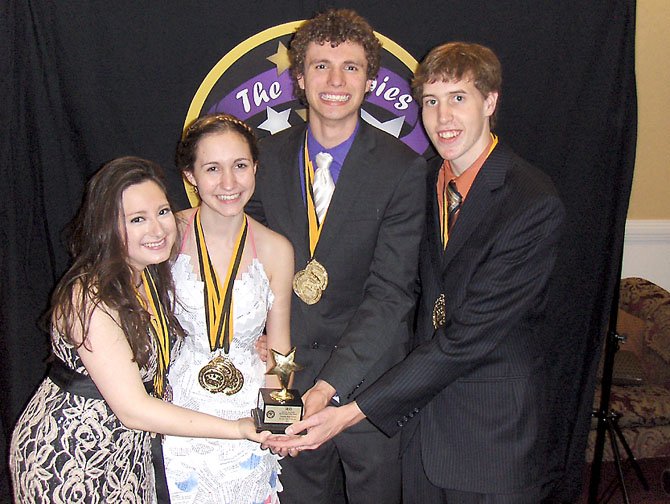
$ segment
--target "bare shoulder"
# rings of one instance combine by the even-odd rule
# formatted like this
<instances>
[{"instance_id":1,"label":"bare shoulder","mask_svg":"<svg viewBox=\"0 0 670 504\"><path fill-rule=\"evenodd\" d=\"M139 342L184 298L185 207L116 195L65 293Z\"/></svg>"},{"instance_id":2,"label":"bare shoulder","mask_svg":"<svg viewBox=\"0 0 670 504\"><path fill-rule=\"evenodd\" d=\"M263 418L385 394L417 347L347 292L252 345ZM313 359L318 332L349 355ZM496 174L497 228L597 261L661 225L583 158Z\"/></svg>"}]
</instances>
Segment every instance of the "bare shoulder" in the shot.
<instances>
[{"instance_id":1,"label":"bare shoulder","mask_svg":"<svg viewBox=\"0 0 670 504\"><path fill-rule=\"evenodd\" d=\"M266 227L252 218L248 216L249 225L252 231L257 253L259 258L264 265L280 267L284 268L288 265L293 268L293 248L289 240L280 234Z\"/></svg>"},{"instance_id":2,"label":"bare shoulder","mask_svg":"<svg viewBox=\"0 0 670 504\"><path fill-rule=\"evenodd\" d=\"M72 310L66 317L56 309L53 314L52 323L57 330L65 333L65 328L69 327L68 335L72 343L78 345L85 341L90 343L92 336L96 337L100 333L115 332L120 329L119 315L117 311L98 299L95 287L91 287L85 292L80 281L73 285L71 294L72 302ZM99 331L102 327L105 331Z\"/></svg>"},{"instance_id":3,"label":"bare shoulder","mask_svg":"<svg viewBox=\"0 0 670 504\"><path fill-rule=\"evenodd\" d=\"M179 230L182 231L187 227L198 207L192 207L194 208L189 208L179 211L175 213L175 217Z\"/></svg>"}]
</instances>

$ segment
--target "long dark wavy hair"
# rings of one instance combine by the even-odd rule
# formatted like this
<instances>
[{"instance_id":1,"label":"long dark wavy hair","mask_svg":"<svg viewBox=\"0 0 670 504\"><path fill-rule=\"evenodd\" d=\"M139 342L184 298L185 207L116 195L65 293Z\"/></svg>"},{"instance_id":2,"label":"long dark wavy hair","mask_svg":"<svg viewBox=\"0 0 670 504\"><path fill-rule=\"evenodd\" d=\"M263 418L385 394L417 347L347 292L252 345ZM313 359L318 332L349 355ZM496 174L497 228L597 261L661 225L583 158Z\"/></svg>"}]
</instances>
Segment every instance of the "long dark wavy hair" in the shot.
<instances>
[{"instance_id":1,"label":"long dark wavy hair","mask_svg":"<svg viewBox=\"0 0 670 504\"><path fill-rule=\"evenodd\" d=\"M82 204L69 229L69 247L73 263L57 285L52 296L51 307L47 315L53 326L69 344L86 347L91 314L96 307L101 307L110 312L119 314L115 319L125 335L132 350L134 359L141 368L146 364L152 351L150 327L150 315L143 307L137 297L132 268L129 264L124 230L119 226L123 221L122 197L124 190L131 186L147 181L155 182L167 195L161 168L153 162L138 157L123 157L114 160L103 166L88 182ZM174 286L168 261L149 267L155 280L159 296L165 308L172 336L183 336L183 330L174 315ZM77 325L82 331L82 340L78 345L72 338L73 330ZM177 249L173 245L172 258Z\"/></svg>"}]
</instances>

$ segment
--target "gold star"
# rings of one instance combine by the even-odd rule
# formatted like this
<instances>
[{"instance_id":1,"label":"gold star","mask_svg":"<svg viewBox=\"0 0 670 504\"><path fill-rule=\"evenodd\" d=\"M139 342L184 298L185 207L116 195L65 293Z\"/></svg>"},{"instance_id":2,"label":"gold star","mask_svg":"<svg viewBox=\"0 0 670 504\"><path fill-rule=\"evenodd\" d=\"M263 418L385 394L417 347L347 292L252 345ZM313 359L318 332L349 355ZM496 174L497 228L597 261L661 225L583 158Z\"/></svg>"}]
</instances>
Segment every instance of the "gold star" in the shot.
<instances>
[{"instance_id":1,"label":"gold star","mask_svg":"<svg viewBox=\"0 0 670 504\"><path fill-rule=\"evenodd\" d=\"M278 44L277 52L270 56L265 58L276 65L277 71L277 76L281 75L285 71L290 67L290 63L288 55L288 51L286 47L280 40Z\"/></svg>"},{"instance_id":2,"label":"gold star","mask_svg":"<svg viewBox=\"0 0 670 504\"><path fill-rule=\"evenodd\" d=\"M295 111L297 115L303 119L303 121L307 122L307 109L296 109Z\"/></svg>"},{"instance_id":3,"label":"gold star","mask_svg":"<svg viewBox=\"0 0 670 504\"><path fill-rule=\"evenodd\" d=\"M303 368L294 362L296 347L293 347L289 353L285 355L273 349L271 349L275 365L265 374L278 376L281 385L283 389L288 388L290 378L294 371L302 369Z\"/></svg>"}]
</instances>

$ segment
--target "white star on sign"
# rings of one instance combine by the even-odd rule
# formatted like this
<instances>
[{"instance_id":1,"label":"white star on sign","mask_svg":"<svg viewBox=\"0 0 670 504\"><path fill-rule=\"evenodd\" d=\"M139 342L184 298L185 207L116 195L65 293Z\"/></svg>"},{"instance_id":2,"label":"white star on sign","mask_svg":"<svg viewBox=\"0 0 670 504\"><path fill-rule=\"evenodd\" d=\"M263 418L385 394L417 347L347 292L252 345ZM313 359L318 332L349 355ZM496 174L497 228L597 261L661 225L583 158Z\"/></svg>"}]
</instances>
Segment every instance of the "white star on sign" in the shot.
<instances>
[{"instance_id":1,"label":"white star on sign","mask_svg":"<svg viewBox=\"0 0 670 504\"><path fill-rule=\"evenodd\" d=\"M361 110L361 118L371 125L394 136L398 138L401 132L402 126L404 122L404 116L397 117L391 120L384 122L379 121L373 116L369 113L362 109Z\"/></svg>"},{"instance_id":2,"label":"white star on sign","mask_svg":"<svg viewBox=\"0 0 670 504\"><path fill-rule=\"evenodd\" d=\"M277 112L269 106L266 109L267 119L257 127L259 128L268 131L273 135L290 127L290 124L288 119L291 111L290 108L281 112Z\"/></svg>"}]
</instances>

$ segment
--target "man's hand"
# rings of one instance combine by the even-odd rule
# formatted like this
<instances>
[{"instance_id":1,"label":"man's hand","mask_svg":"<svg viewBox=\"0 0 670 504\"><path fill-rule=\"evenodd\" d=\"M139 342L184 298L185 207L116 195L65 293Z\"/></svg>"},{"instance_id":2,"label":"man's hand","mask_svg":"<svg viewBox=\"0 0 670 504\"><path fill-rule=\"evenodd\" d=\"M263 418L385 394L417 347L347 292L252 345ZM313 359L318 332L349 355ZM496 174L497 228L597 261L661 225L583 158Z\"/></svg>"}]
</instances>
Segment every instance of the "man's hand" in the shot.
<instances>
[{"instance_id":1,"label":"man's hand","mask_svg":"<svg viewBox=\"0 0 670 504\"><path fill-rule=\"evenodd\" d=\"M307 419L314 414L324 409L330 402L333 397L336 393L336 390L328 383L322 380L318 380L315 385L302 395L302 399L304 404L304 408L303 419Z\"/></svg>"},{"instance_id":2,"label":"man's hand","mask_svg":"<svg viewBox=\"0 0 670 504\"><path fill-rule=\"evenodd\" d=\"M262 362L266 363L268 358L267 336L264 332L257 340L255 344L255 348Z\"/></svg>"},{"instance_id":3,"label":"man's hand","mask_svg":"<svg viewBox=\"0 0 670 504\"><path fill-rule=\"evenodd\" d=\"M286 435L270 435L261 446L270 448L273 452L287 455L295 456L301 451L315 449L347 428L363 420L365 416L355 402L339 407L327 407L305 419L286 428ZM300 436L295 435L307 429L307 434Z\"/></svg>"}]
</instances>

